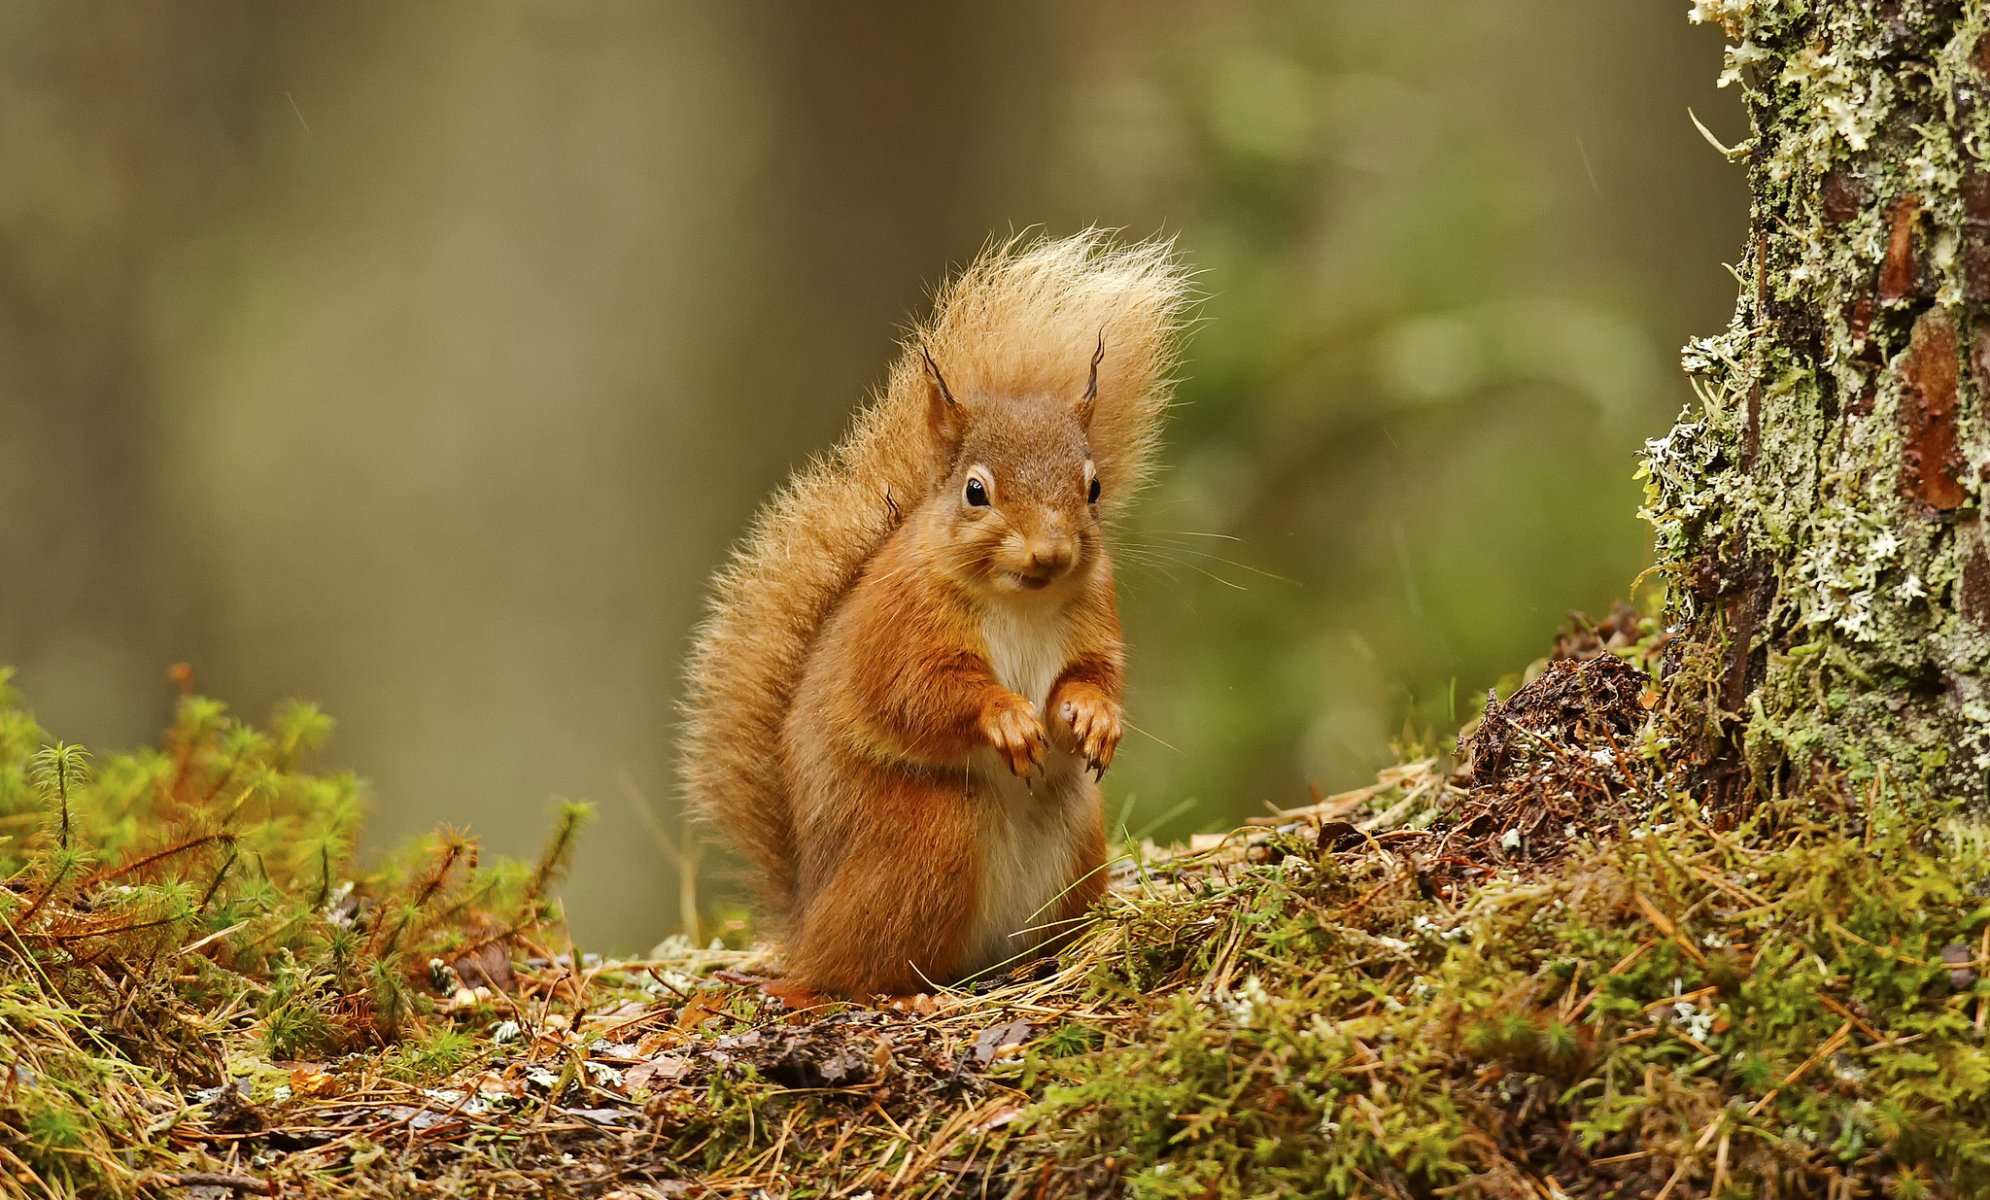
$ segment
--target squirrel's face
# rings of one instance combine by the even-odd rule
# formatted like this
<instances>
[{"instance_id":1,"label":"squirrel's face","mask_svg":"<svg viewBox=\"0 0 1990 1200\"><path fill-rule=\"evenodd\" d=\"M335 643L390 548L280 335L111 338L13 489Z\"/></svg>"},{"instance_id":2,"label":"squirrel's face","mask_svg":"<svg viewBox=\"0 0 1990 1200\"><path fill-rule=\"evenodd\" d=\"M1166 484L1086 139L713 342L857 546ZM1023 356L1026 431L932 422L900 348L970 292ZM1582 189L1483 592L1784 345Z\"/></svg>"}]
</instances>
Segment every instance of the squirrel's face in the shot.
<instances>
[{"instance_id":1,"label":"squirrel's face","mask_svg":"<svg viewBox=\"0 0 1990 1200\"><path fill-rule=\"evenodd\" d=\"M962 433L953 472L931 503L931 517L942 534L941 556L948 574L977 591L1010 596L1060 596L1077 585L1101 559L1102 537L1096 507L1101 490L1080 411L1069 403L1050 398L1007 399L975 406L980 412Z\"/></svg>"},{"instance_id":2,"label":"squirrel's face","mask_svg":"<svg viewBox=\"0 0 1990 1200\"><path fill-rule=\"evenodd\" d=\"M947 480L929 503L927 514L941 568L960 583L979 592L1012 597L1033 596L1060 597L1075 589L1103 557L1103 540L1096 510L1102 489L1089 447L1089 430L1097 396L1097 369L1106 352L1102 334L1082 393L1073 397L1035 395L956 398L930 355L925 355L929 388L928 424L942 458L954 464Z\"/></svg>"}]
</instances>

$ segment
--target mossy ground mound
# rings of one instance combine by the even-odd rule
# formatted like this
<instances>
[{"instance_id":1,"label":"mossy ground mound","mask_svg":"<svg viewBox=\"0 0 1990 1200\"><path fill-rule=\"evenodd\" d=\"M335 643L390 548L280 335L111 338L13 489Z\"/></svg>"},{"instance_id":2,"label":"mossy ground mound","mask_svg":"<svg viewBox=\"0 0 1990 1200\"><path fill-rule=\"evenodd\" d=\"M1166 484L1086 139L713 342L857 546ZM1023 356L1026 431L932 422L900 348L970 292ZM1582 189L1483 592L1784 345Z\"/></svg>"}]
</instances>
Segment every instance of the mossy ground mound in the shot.
<instances>
[{"instance_id":1,"label":"mossy ground mound","mask_svg":"<svg viewBox=\"0 0 1990 1200\"><path fill-rule=\"evenodd\" d=\"M905 1007L789 1011L749 982L769 965L760 951L671 945L648 961L594 962L537 927L552 866L478 866L462 838L441 839L391 870L361 874L345 858L347 822L328 846L307 839L327 812L348 813L349 784L294 773L305 709L254 735L194 702L163 752L109 761L89 784L51 774L61 757L16 706L0 719L4 958L0 965L0 1171L27 1194L544 1195L995 1196L1972 1196L1990 1188L1990 828L1960 810L1904 807L1883 790L1789 798L1734 824L1665 789L1665 713L1640 686L1658 638L1591 638L1492 711L1458 771L1428 758L1387 771L1375 784L1188 847L1129 853L1093 923L1057 960Z\"/></svg>"}]
</instances>

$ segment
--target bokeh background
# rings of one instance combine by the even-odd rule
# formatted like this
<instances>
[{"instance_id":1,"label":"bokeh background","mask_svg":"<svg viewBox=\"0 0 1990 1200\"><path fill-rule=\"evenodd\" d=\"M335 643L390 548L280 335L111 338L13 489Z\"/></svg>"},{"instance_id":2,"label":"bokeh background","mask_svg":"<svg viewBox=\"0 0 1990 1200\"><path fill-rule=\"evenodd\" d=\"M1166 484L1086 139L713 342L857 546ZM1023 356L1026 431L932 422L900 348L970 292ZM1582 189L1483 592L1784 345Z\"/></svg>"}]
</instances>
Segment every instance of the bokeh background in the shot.
<instances>
[{"instance_id":1,"label":"bokeh background","mask_svg":"<svg viewBox=\"0 0 1990 1200\"><path fill-rule=\"evenodd\" d=\"M1719 36L1687 25L1683 3L1558 0L1039 0L999 5L548 2L300 5L22 0L0 7L0 657L55 734L111 748L149 740L171 711L170 663L192 662L199 687L255 718L288 694L319 700L341 723L325 759L372 780L374 849L445 821L470 826L501 851L534 852L554 792L600 803L567 898L584 944L636 951L679 925L677 874L654 831L678 832L672 705L703 582L764 493L839 432L938 279L995 233L1102 225L1175 235L1206 291L1163 479L1141 516L1142 561L1122 563L1136 736L1106 783L1130 830L1173 836L1365 781L1398 740L1448 733L1487 686L1541 653L1568 608L1604 609L1644 564L1633 453L1688 397L1674 348L1725 322L1745 216L1744 180L1693 129L1688 109L1730 141L1743 129L1735 97L1715 91ZM725 895L708 861L700 897Z\"/></svg>"}]
</instances>

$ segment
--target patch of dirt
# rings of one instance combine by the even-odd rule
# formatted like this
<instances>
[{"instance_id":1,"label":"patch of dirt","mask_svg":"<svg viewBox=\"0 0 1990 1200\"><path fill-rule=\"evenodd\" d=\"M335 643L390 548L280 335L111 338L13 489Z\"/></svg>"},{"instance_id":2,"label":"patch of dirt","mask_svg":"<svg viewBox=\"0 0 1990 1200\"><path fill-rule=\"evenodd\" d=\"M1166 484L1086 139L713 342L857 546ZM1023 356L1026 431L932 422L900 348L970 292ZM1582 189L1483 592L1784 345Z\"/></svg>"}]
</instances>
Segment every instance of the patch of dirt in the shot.
<instances>
[{"instance_id":1,"label":"patch of dirt","mask_svg":"<svg viewBox=\"0 0 1990 1200\"><path fill-rule=\"evenodd\" d=\"M1656 698L1643 669L1607 650L1609 644L1597 638L1598 650L1587 657L1560 657L1504 702L1491 695L1477 726L1460 736L1458 779L1465 793L1453 811L1432 828L1465 841L1450 846L1453 852L1498 861L1548 861L1559 857L1574 840L1606 837L1625 824L1641 819L1649 809L1649 765L1638 755L1639 733Z\"/></svg>"},{"instance_id":2,"label":"patch of dirt","mask_svg":"<svg viewBox=\"0 0 1990 1200\"><path fill-rule=\"evenodd\" d=\"M1275 862L1285 835L1310 833L1316 854L1363 858L1379 855L1414 873L1422 892L1450 900L1502 869L1556 864L1580 840L1605 840L1645 818L1656 791L1658 765L1645 756L1643 739L1659 694L1649 682L1671 639L1654 621L1620 602L1600 621L1573 612L1551 650L1507 700L1490 693L1484 713L1460 732L1454 758L1434 757L1401 764L1379 773L1376 783L1252 820L1263 832L1196 836L1186 851Z\"/></svg>"}]
</instances>

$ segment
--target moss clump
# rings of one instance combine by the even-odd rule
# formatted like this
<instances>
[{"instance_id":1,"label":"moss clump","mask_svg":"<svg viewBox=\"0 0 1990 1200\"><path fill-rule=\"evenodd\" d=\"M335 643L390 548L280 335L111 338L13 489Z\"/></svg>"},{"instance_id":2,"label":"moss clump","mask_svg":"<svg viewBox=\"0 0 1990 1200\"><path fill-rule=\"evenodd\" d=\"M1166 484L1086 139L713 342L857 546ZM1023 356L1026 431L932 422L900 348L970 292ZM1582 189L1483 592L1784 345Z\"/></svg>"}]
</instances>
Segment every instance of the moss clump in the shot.
<instances>
[{"instance_id":1,"label":"moss clump","mask_svg":"<svg viewBox=\"0 0 1990 1200\"><path fill-rule=\"evenodd\" d=\"M1377 870L1295 858L1200 885L1166 902L1130 900L1121 928L1194 946L1166 982L1132 975L1110 957L1099 963L1098 991L1115 997L1160 992L1132 1018L1106 1024L1098 1052L1039 1064L1048 1087L1029 1115L1033 1137L1083 1191L1117 1185L1133 1196L1430 1195L1525 1196L1552 1179L1568 1195L1644 1195L1674 1181L1681 1194L1808 1195L1910 1181L1945 1195L1979 1195L1990 1179L1990 1057L1980 1025L1990 994L1979 977L1990 916L1990 859L1982 826L1953 822L1935 831L1900 812L1876 812L1869 827L1786 826L1773 838L1711 831L1679 808L1651 830L1608 846L1593 844L1543 875L1497 877L1452 906L1419 897L1415 854Z\"/></svg>"},{"instance_id":2,"label":"moss clump","mask_svg":"<svg viewBox=\"0 0 1990 1200\"><path fill-rule=\"evenodd\" d=\"M126 1194L174 1159L160 1135L194 1112L189 1094L228 1084L241 1063L339 1054L385 1046L423 1025L433 1006L427 977L511 944L555 915L549 891L585 810L564 808L549 855L539 864L481 863L475 842L447 831L413 847L381 870L363 871L352 859L362 788L351 775L310 773L299 762L326 739L332 723L312 705L286 704L263 730L235 720L216 702L189 695L159 748L99 759L42 731L0 674L0 1149L16 1180L58 1194ZM446 1060L432 1053L413 1068L435 1074Z\"/></svg>"}]
</instances>

